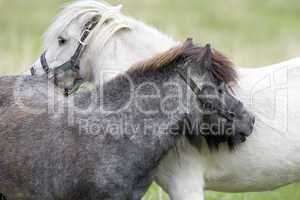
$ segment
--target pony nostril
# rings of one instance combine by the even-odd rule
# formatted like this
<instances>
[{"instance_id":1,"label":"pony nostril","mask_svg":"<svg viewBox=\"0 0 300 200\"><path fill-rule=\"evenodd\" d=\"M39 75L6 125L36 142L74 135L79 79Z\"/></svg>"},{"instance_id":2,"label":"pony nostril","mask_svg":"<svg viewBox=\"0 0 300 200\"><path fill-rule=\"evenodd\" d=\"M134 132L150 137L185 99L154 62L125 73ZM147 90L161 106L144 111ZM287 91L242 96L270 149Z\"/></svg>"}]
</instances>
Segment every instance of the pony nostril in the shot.
<instances>
[{"instance_id":1,"label":"pony nostril","mask_svg":"<svg viewBox=\"0 0 300 200\"><path fill-rule=\"evenodd\" d=\"M253 131L255 123L255 118L253 117L250 122L250 126L251 132Z\"/></svg>"},{"instance_id":2,"label":"pony nostril","mask_svg":"<svg viewBox=\"0 0 300 200\"><path fill-rule=\"evenodd\" d=\"M255 121L255 117L253 117L252 120L252 124L254 127Z\"/></svg>"},{"instance_id":3,"label":"pony nostril","mask_svg":"<svg viewBox=\"0 0 300 200\"><path fill-rule=\"evenodd\" d=\"M35 75L35 71L34 67L31 67L30 72L31 70L31 74L32 76Z\"/></svg>"}]
</instances>

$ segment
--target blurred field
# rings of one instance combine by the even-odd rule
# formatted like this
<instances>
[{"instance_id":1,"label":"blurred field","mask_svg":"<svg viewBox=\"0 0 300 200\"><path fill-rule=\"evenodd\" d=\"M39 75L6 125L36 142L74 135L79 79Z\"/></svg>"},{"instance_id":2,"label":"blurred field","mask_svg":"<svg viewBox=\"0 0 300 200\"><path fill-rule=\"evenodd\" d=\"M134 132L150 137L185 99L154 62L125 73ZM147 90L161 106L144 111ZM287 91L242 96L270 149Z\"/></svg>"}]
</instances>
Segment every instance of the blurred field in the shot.
<instances>
[{"instance_id":1,"label":"blurred field","mask_svg":"<svg viewBox=\"0 0 300 200\"><path fill-rule=\"evenodd\" d=\"M216 0L190 0L186 1L180 0L110 0L111 3L122 3L126 13L155 26L177 39L182 40L188 37L193 37L197 41L203 43L210 43L216 48L226 53L238 66L249 67L257 67L278 62L294 57L300 57L300 0L228 0L224 1ZM63 0L0 0L0 75L28 73L30 66L40 54L42 42L42 35L62 5L69 1ZM294 185L273 192L242 194L228 194L209 192L207 200L300 200L300 186ZM153 186L146 196L145 200L168 199L157 186Z\"/></svg>"}]
</instances>

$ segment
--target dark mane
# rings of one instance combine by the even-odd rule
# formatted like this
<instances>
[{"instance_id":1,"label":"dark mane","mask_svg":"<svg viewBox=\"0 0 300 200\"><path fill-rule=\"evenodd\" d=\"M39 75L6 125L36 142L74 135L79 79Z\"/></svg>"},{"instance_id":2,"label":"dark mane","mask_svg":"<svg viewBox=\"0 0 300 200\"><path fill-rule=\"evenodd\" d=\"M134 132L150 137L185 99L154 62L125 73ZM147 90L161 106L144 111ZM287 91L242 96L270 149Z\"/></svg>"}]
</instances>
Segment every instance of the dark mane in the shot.
<instances>
[{"instance_id":1,"label":"dark mane","mask_svg":"<svg viewBox=\"0 0 300 200\"><path fill-rule=\"evenodd\" d=\"M201 59L206 52L206 48L198 45L193 44L192 40L188 39L187 41L182 44L172 48L166 52L160 53L156 55L149 59L139 62L135 64L130 68L128 72L140 72L140 73L148 71L155 71L160 69L168 65L181 59L194 58L199 62L203 59ZM226 56L217 50L212 50L212 64L210 70L216 78L227 83L236 83L238 76L233 64Z\"/></svg>"}]
</instances>

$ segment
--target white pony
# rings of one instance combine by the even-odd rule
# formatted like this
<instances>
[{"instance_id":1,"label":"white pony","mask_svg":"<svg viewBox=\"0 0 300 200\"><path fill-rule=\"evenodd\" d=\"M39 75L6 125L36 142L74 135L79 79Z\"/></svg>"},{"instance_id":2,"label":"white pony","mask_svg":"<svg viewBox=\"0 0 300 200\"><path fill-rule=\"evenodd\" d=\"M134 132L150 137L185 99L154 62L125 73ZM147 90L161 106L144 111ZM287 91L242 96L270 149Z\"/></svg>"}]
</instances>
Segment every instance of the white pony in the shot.
<instances>
[{"instance_id":1,"label":"white pony","mask_svg":"<svg viewBox=\"0 0 300 200\"><path fill-rule=\"evenodd\" d=\"M160 162L155 179L160 186L168 193L173 200L199 200L204 199L204 189L229 192L242 192L271 190L284 185L300 181L300 134L297 129L297 125L300 124L300 105L299 101L300 95L300 58L275 65L252 70L239 69L240 77L239 88L235 88L237 94L256 116L256 122L254 132L245 143L232 152L224 145L218 152L209 152L207 145L203 143L201 153L184 139L178 142L176 151L170 151L166 157ZM120 7L114 7L102 2L88 0L76 2L65 8L52 25L45 36L45 56L50 69L59 66L71 58L79 42L85 24L97 15L100 19L97 25L91 32L85 43L85 50L80 58L80 76L85 80L98 84L120 72L126 70L134 63L175 46L176 42L158 31L120 13ZM40 59L34 64L32 72L36 74L45 74Z\"/></svg>"}]
</instances>

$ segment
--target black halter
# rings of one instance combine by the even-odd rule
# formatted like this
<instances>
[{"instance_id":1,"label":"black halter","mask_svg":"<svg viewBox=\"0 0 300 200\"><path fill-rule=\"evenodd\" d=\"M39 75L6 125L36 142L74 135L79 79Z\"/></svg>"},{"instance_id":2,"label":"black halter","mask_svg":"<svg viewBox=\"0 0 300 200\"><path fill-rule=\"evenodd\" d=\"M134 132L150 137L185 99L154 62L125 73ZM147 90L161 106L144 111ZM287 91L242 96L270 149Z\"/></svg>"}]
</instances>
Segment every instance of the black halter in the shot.
<instances>
[{"instance_id":1,"label":"black halter","mask_svg":"<svg viewBox=\"0 0 300 200\"><path fill-rule=\"evenodd\" d=\"M226 119L230 122L234 122L233 121L236 116L235 112L234 111L241 107L242 105L243 104L239 101L235 104L237 105L230 106L234 109L227 109L215 101L203 98L203 87L201 90L194 81L189 77L187 72L186 70L186 66L182 66L184 67L176 70L176 71L179 75L190 88L196 96L200 107L204 109L209 107L210 109ZM201 63L201 67L205 68L206 69L210 69L210 68L212 64L212 52L210 44L207 44L205 48L206 50Z\"/></svg>"},{"instance_id":2,"label":"black halter","mask_svg":"<svg viewBox=\"0 0 300 200\"><path fill-rule=\"evenodd\" d=\"M93 29L95 28L99 21L99 17L95 17L93 18L87 23L86 23L77 47L74 54L73 55L68 61L61 65L54 68L53 69L54 79L55 79L58 73L66 71L71 70L77 74L76 79L76 81L80 82L83 80L81 80L79 72L80 68L80 59L85 49L86 45L84 44L86 40L90 34ZM41 55L40 60L43 69L46 74L49 74L51 70L50 69L46 59L46 51ZM65 94L69 96L69 90L65 88ZM56 85L55 81L54 82Z\"/></svg>"}]
</instances>

